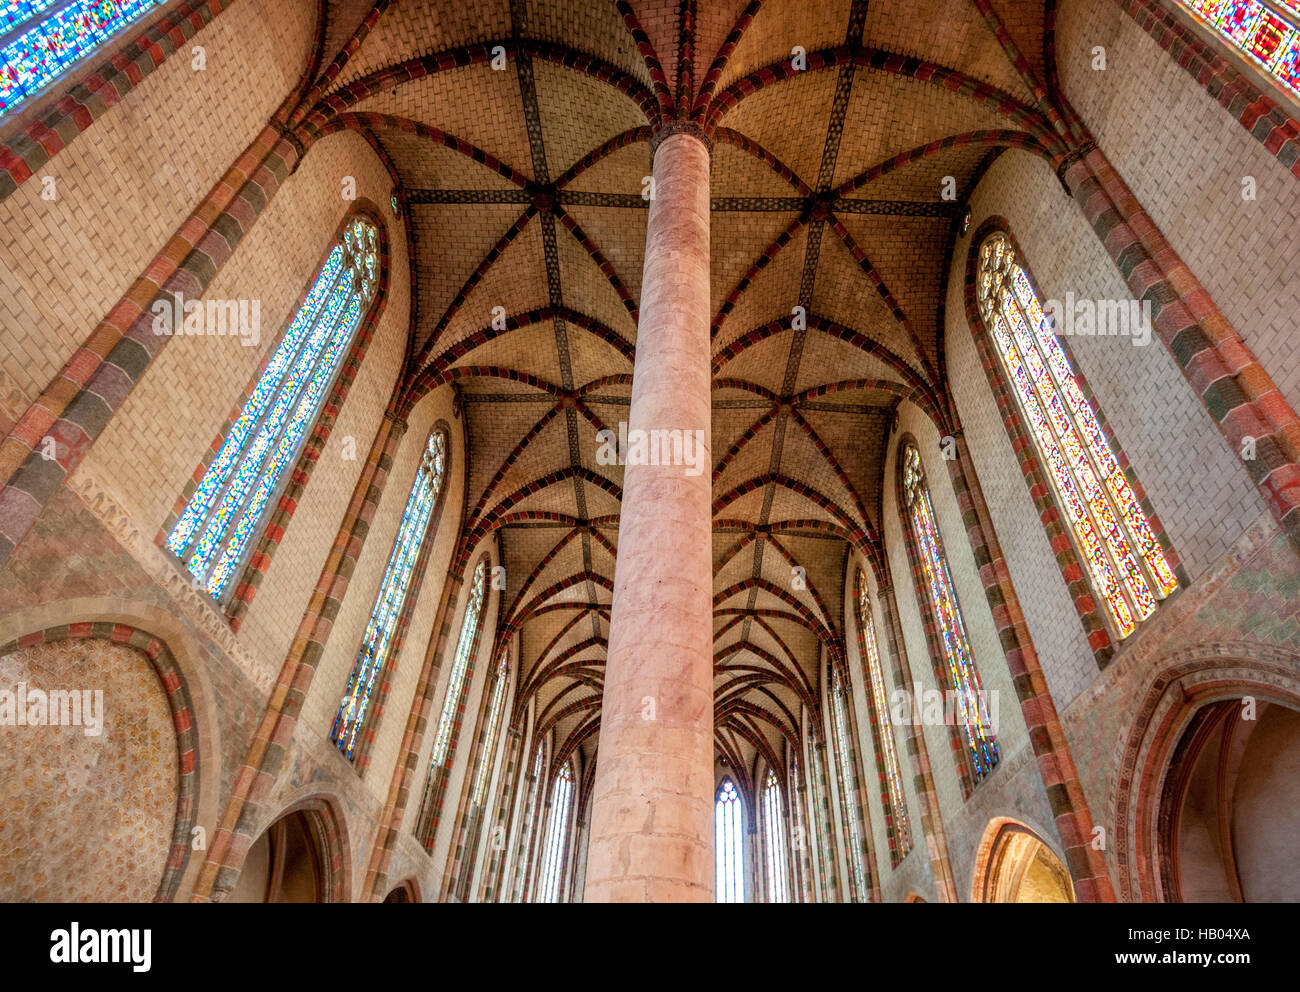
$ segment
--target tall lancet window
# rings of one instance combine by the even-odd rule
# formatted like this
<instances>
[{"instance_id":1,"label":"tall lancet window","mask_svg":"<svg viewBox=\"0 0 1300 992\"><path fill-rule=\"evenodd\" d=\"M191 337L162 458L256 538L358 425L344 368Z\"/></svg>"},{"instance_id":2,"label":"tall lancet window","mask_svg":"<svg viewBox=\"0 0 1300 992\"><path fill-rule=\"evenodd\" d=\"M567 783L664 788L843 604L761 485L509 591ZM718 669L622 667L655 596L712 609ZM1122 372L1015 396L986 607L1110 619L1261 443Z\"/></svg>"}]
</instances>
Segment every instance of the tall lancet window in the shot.
<instances>
[{"instance_id":1,"label":"tall lancet window","mask_svg":"<svg viewBox=\"0 0 1300 992\"><path fill-rule=\"evenodd\" d=\"M573 776L570 763L566 762L557 774L549 813L539 885L535 902L553 903L558 901L567 845L569 817L574 789Z\"/></svg>"},{"instance_id":2,"label":"tall lancet window","mask_svg":"<svg viewBox=\"0 0 1300 992\"><path fill-rule=\"evenodd\" d=\"M997 231L981 244L976 293L983 318L990 332L1008 380L1027 423L1095 589L1104 601L1117 637L1126 638L1178 584L1159 543L1084 394L1007 235Z\"/></svg>"},{"instance_id":3,"label":"tall lancet window","mask_svg":"<svg viewBox=\"0 0 1300 992\"><path fill-rule=\"evenodd\" d=\"M168 0L5 0L0 5L0 116L40 92L82 58L118 32Z\"/></svg>"},{"instance_id":4,"label":"tall lancet window","mask_svg":"<svg viewBox=\"0 0 1300 992\"><path fill-rule=\"evenodd\" d=\"M868 683L868 701L878 769L882 783L882 798L885 808L887 831L891 847L892 863L897 864L912 848L912 838L901 774L888 704L888 695L882 669L866 577L862 569L857 570L857 620L860 647Z\"/></svg>"},{"instance_id":5,"label":"tall lancet window","mask_svg":"<svg viewBox=\"0 0 1300 992\"><path fill-rule=\"evenodd\" d=\"M788 883L788 865L785 820L782 813L782 798L780 784L770 767L767 772L761 794L761 809L764 844L764 861L766 869L766 889L767 901L773 903L790 902Z\"/></svg>"},{"instance_id":6,"label":"tall lancet window","mask_svg":"<svg viewBox=\"0 0 1300 992\"><path fill-rule=\"evenodd\" d=\"M372 223L360 217L351 223L330 253L301 306L165 543L214 597L221 601L252 548L252 539L287 478L287 469L296 459L340 369L354 335L376 292L378 273L378 235Z\"/></svg>"},{"instance_id":7,"label":"tall lancet window","mask_svg":"<svg viewBox=\"0 0 1300 992\"><path fill-rule=\"evenodd\" d=\"M999 749L945 554L919 453L914 445L908 444L903 451L902 483L914 552L923 573L931 619L951 689L955 693L954 708L960 717L970 772L977 783L992 771L999 759Z\"/></svg>"},{"instance_id":8,"label":"tall lancet window","mask_svg":"<svg viewBox=\"0 0 1300 992\"><path fill-rule=\"evenodd\" d=\"M1190 8L1240 51L1280 80L1294 92L1300 93L1300 0L1273 0L1269 3L1258 0L1180 0L1182 6Z\"/></svg>"},{"instance_id":9,"label":"tall lancet window","mask_svg":"<svg viewBox=\"0 0 1300 992\"><path fill-rule=\"evenodd\" d=\"M485 802L495 760L496 749L508 694L510 678L510 668L507 654L503 652L497 668L476 774L471 795L473 804L481 808Z\"/></svg>"},{"instance_id":10,"label":"tall lancet window","mask_svg":"<svg viewBox=\"0 0 1300 992\"><path fill-rule=\"evenodd\" d=\"M720 786L715 796L715 903L745 903L743 846L744 835L741 799L738 791L731 779L727 777Z\"/></svg>"},{"instance_id":11,"label":"tall lancet window","mask_svg":"<svg viewBox=\"0 0 1300 992\"><path fill-rule=\"evenodd\" d=\"M845 688L837 674L833 679L831 689L832 715L836 757L839 767L841 788L840 793L841 804L848 828L849 861L855 890L860 901L867 901L869 889L859 805L855 800L856 790L856 777L849 742L849 733L847 709L844 696Z\"/></svg>"},{"instance_id":12,"label":"tall lancet window","mask_svg":"<svg viewBox=\"0 0 1300 992\"><path fill-rule=\"evenodd\" d=\"M399 529L361 645L332 730L331 738L343 754L351 760L368 715L377 678L387 664L423 545L428 535L431 518L444 482L447 439L442 429L436 429L429 435Z\"/></svg>"},{"instance_id":13,"label":"tall lancet window","mask_svg":"<svg viewBox=\"0 0 1300 992\"><path fill-rule=\"evenodd\" d=\"M458 722L461 700L471 659L478 641L479 622L485 595L486 573L486 563L481 561L474 572L459 639L445 695L443 708L435 736L432 752L431 763L434 768L440 768L450 760L450 746L453 730Z\"/></svg>"},{"instance_id":14,"label":"tall lancet window","mask_svg":"<svg viewBox=\"0 0 1300 992\"><path fill-rule=\"evenodd\" d=\"M432 745L430 764L420 811L417 818L416 833L432 852L439 817L443 793L454 757L455 739L460 724L464 692L472 674L472 660L478 645L481 617L486 591L486 558L476 566L471 582L460 633L447 684L441 714Z\"/></svg>"}]
</instances>

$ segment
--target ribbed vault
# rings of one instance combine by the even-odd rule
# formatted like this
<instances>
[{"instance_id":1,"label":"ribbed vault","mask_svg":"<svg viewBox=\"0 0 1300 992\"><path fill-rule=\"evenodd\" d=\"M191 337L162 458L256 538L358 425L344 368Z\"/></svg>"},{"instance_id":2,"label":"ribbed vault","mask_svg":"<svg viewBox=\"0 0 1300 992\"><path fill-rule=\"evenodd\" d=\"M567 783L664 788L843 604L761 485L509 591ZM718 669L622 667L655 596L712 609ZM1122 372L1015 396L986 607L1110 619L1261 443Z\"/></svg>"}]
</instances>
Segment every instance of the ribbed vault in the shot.
<instances>
[{"instance_id":1,"label":"ribbed vault","mask_svg":"<svg viewBox=\"0 0 1300 992\"><path fill-rule=\"evenodd\" d=\"M623 469L599 463L597 432L627 419L638 316L651 136L668 119L695 121L712 140L713 453L716 748L745 781L758 755L784 771L786 740L797 740L803 705L816 713L822 659L842 659L846 565L851 549L879 562L884 458L896 407L906 399L945 425L951 416L942 343L947 262L970 190L996 154L1013 146L1060 163L1068 127L1052 108L1051 3L1043 0L825 0L709 0L663 3L586 0L443 2L326 0L316 59L324 78L289 125L303 145L345 128L363 133L390 169L412 252L413 312L403 389L407 409L432 388L455 388L469 441L467 514L455 562L464 569L484 541L499 538L507 574L496 644L520 635L522 704L535 698L539 730L556 730L556 762L580 748L589 762L596 754Z\"/></svg>"}]
</instances>

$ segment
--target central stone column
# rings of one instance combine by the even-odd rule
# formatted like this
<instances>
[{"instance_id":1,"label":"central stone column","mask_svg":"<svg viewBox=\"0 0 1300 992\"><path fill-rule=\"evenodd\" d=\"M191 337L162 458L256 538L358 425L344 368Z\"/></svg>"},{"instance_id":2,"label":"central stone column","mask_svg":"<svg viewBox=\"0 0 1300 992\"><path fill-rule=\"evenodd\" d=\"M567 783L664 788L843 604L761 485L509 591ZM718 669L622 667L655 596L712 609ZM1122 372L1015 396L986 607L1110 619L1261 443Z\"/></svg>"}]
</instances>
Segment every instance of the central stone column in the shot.
<instances>
[{"instance_id":1,"label":"central stone column","mask_svg":"<svg viewBox=\"0 0 1300 992\"><path fill-rule=\"evenodd\" d=\"M710 218L710 151L702 137L681 128L660 136L653 158L653 191L649 212L624 481L585 890L586 902L713 901L713 721L711 485Z\"/></svg>"}]
</instances>

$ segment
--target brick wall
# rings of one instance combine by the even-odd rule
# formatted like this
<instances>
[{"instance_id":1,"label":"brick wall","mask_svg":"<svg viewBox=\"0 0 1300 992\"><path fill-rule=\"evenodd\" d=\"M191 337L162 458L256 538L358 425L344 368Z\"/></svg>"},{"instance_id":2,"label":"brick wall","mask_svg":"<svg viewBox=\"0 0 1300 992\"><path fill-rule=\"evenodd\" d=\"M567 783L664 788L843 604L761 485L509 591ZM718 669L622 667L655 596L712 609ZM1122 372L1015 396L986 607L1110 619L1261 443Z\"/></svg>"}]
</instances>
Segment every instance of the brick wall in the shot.
<instances>
[{"instance_id":1,"label":"brick wall","mask_svg":"<svg viewBox=\"0 0 1300 992\"><path fill-rule=\"evenodd\" d=\"M464 494L466 452L462 423L452 414L450 390L444 388L423 399L414 409L399 448L388 485L370 527L367 540L307 698L297 733L328 742L330 731L379 588L428 434L436 422L445 421L450 427L449 447L450 455L442 513L435 532L429 535L424 577L400 656L389 661L393 671L393 683L364 780L378 800L386 798L426 649L432 630L441 590L459 530Z\"/></svg>"},{"instance_id":2,"label":"brick wall","mask_svg":"<svg viewBox=\"0 0 1300 992\"><path fill-rule=\"evenodd\" d=\"M0 341L0 431L6 432L123 294L174 231L254 137L297 82L311 42L314 16L310 5L269 0L239 0L191 39L206 49L206 70L194 71L189 47L173 55L7 198L0 201L0 325L15 331ZM42 199L46 176L54 178L56 199Z\"/></svg>"},{"instance_id":3,"label":"brick wall","mask_svg":"<svg viewBox=\"0 0 1300 992\"><path fill-rule=\"evenodd\" d=\"M1300 402L1300 356L1293 342L1295 316L1300 310L1300 279L1295 278L1295 260L1300 250L1300 186L1285 166L1114 2L1062 0L1057 13L1057 49L1064 92L1095 136L1098 143L1172 245L1195 274L1294 407ZM1107 50L1107 70L1092 70L1092 49L1099 44ZM1242 199L1242 179L1254 177L1258 196L1252 203ZM1293 100L1285 108L1295 117L1300 110Z\"/></svg>"},{"instance_id":4,"label":"brick wall","mask_svg":"<svg viewBox=\"0 0 1300 992\"><path fill-rule=\"evenodd\" d=\"M856 575L859 567L867 577L887 706L893 701L893 693L899 689L892 676L893 659L889 655L889 640L883 621L885 615L876 596L877 585L870 565L851 555L844 582L845 639L848 663L853 685L862 780L878 875L878 885L883 902L902 902L912 891L920 894L928 901L935 901L933 874L916 795L912 764L907 745L906 728L891 725L891 711L881 714L880 732L893 734L913 846L896 868L892 863L877 763L880 759L869 723L871 710L868 705L869 679L861 654L857 632Z\"/></svg>"},{"instance_id":5,"label":"brick wall","mask_svg":"<svg viewBox=\"0 0 1300 992\"><path fill-rule=\"evenodd\" d=\"M233 337L175 336L152 364L71 479L74 489L84 477L93 477L115 497L141 531L156 535L215 438L293 313L350 205L340 197L342 175L356 176L358 195L386 204L392 183L362 137L348 133L323 139L273 199L233 256L213 281L206 299L260 300L262 332L261 347L246 347ZM285 657L396 382L409 318L409 276L402 226L388 212L383 217L391 244L390 294L373 339L328 442L257 595L242 622L239 640L268 665L278 666ZM356 461L341 458L344 437L356 438Z\"/></svg>"},{"instance_id":6,"label":"brick wall","mask_svg":"<svg viewBox=\"0 0 1300 992\"><path fill-rule=\"evenodd\" d=\"M1032 824L1042 824L1041 835L1058 844L1053 818L1031 751L1025 724L951 482L942 459L939 432L925 414L908 402L900 403L898 428L890 437L883 479L883 539L896 589L899 617L914 679L920 682L922 690L935 689L934 664L925 638L921 607L914 590L895 485L898 469L899 439L910 432L915 438L926 473L931 498L977 666L985 691L998 699L997 729L1001 758L998 768L976 787L969 800L964 799L947 726L923 726L959 897L968 898L976 846L990 816L1007 814Z\"/></svg>"},{"instance_id":7,"label":"brick wall","mask_svg":"<svg viewBox=\"0 0 1300 992\"><path fill-rule=\"evenodd\" d=\"M1256 490L1166 349L1154 336L1146 347L1137 347L1129 338L1073 336L1066 340L1079 370L1084 375L1193 582L1218 558L1264 508ZM953 391L980 478L1046 677L1059 706L1069 702L1097 676L1098 668L1038 518L978 356L965 313L964 290L968 252L974 249L970 235L958 239L948 289L946 345L953 376ZM1047 165L1025 152L1009 151L991 168L974 194L972 234L988 216L1005 217L1045 298L1063 300L1069 291L1078 299L1130 299L1123 279Z\"/></svg>"}]
</instances>

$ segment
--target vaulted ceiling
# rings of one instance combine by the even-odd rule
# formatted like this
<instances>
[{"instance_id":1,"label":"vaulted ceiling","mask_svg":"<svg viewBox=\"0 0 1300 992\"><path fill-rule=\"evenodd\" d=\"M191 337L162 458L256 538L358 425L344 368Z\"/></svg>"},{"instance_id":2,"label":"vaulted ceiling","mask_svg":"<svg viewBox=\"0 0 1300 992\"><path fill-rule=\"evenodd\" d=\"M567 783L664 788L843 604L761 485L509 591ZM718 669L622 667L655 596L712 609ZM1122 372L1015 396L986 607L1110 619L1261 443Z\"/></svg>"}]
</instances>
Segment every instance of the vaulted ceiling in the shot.
<instances>
[{"instance_id":1,"label":"vaulted ceiling","mask_svg":"<svg viewBox=\"0 0 1300 992\"><path fill-rule=\"evenodd\" d=\"M523 698L536 694L541 729L556 728L559 757L595 754L623 471L597 462L597 430L627 420L640 295L651 135L665 119L693 119L712 139L713 457L717 747L744 779L757 751L781 768L802 704L817 699L820 651L842 645L844 586L851 547L878 556L884 452L896 406L905 396L943 419L948 407L942 340L948 259L969 192L993 157L1009 145L1062 154L1051 94L1050 2L1043 0L548 0L394 0L327 0L317 59L334 74L298 124L313 135L349 127L364 133L390 165L413 237L414 312L407 387L412 398L451 381L460 394L469 444L468 511L460 559L467 564L483 538L499 533L507 579L498 639L520 632ZM806 569L807 590L791 588L794 567ZM942 197L945 176L955 182L955 199Z\"/></svg>"}]
</instances>

